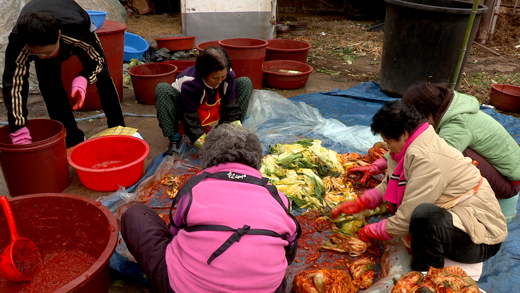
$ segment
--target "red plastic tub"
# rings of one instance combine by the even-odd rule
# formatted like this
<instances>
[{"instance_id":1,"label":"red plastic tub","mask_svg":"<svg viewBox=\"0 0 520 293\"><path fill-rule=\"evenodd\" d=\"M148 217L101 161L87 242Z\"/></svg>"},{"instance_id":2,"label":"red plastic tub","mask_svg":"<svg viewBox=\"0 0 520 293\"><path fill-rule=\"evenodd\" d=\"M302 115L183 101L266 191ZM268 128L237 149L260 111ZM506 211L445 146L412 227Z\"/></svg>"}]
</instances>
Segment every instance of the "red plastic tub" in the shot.
<instances>
[{"instance_id":1,"label":"red plastic tub","mask_svg":"<svg viewBox=\"0 0 520 293\"><path fill-rule=\"evenodd\" d=\"M490 101L493 106L500 110L510 112L520 112L520 88L519 86L499 84L492 84L490 91Z\"/></svg>"},{"instance_id":2,"label":"red plastic tub","mask_svg":"<svg viewBox=\"0 0 520 293\"><path fill-rule=\"evenodd\" d=\"M187 36L185 37L176 37L164 38L154 39L157 43L158 49L165 48L166 48L171 51L184 51L193 49L195 44L195 36Z\"/></svg>"},{"instance_id":3,"label":"red plastic tub","mask_svg":"<svg viewBox=\"0 0 520 293\"><path fill-rule=\"evenodd\" d=\"M311 73L313 72L314 68L308 64L292 60L275 60L273 61L267 61L263 63L264 84L265 86L279 89L296 89L305 86Z\"/></svg>"},{"instance_id":4,"label":"red plastic tub","mask_svg":"<svg viewBox=\"0 0 520 293\"><path fill-rule=\"evenodd\" d=\"M92 190L99 191L113 191L118 190L119 186L128 187L136 183L141 177L143 173L144 160L149 155L149 145L143 140L132 136L118 135L112 135L94 138L81 143L74 147L69 153L67 158L70 165L76 170L80 180L84 186Z\"/></svg>"},{"instance_id":5,"label":"red plastic tub","mask_svg":"<svg viewBox=\"0 0 520 293\"><path fill-rule=\"evenodd\" d=\"M27 125L32 137L32 143L25 145L13 145L10 137L11 127L7 125L0 128L0 162L4 178L10 195L14 197L27 194L53 192L62 192L69 184L69 171L67 161L67 154L65 141L66 131L64 127L60 122L49 119L32 119L28 121Z\"/></svg>"},{"instance_id":6,"label":"red plastic tub","mask_svg":"<svg viewBox=\"0 0 520 293\"><path fill-rule=\"evenodd\" d=\"M118 237L118 225L116 219L107 207L90 198L71 194L53 193L43 193L20 196L9 200L20 236L26 237L35 242L42 254L44 261L42 269L33 281L15 284L0 277L0 292L5 293L34 292L50 292L44 289L50 289L52 293L90 293L94 292L107 293L110 285L110 274L109 261L115 249ZM10 235L4 212L0 210L0 250L5 248L10 242ZM79 259L79 255L89 259L88 265L86 259ZM80 268L86 269L81 272Z\"/></svg>"},{"instance_id":7,"label":"red plastic tub","mask_svg":"<svg viewBox=\"0 0 520 293\"><path fill-rule=\"evenodd\" d=\"M126 25L117 21L105 20L104 24L96 32L98 36L106 57L108 67L113 81L119 96L120 101L123 101L123 70L124 44ZM70 96L71 85L73 80L83 68L77 56L72 56L62 63L62 79L65 90L69 99L69 103L72 107L76 103L76 99L72 99ZM99 95L95 84L87 86L85 101L83 105L78 111L89 111L102 109Z\"/></svg>"},{"instance_id":8,"label":"red plastic tub","mask_svg":"<svg viewBox=\"0 0 520 293\"><path fill-rule=\"evenodd\" d=\"M177 75L183 71L187 68L192 66L195 65L195 61L176 60L167 60L169 61L160 62L166 64L171 64L176 66L177 68L177 70L175 71Z\"/></svg>"},{"instance_id":9,"label":"red plastic tub","mask_svg":"<svg viewBox=\"0 0 520 293\"><path fill-rule=\"evenodd\" d=\"M267 41L261 39L245 38L236 38L232 39L228 39L217 41L222 48L226 49L231 60L237 78L239 77L246 76L251 79L254 89L261 89L263 78L262 65L265 60Z\"/></svg>"},{"instance_id":10,"label":"red plastic tub","mask_svg":"<svg viewBox=\"0 0 520 293\"><path fill-rule=\"evenodd\" d=\"M267 41L268 43L266 51L266 61L279 60L292 60L301 62L305 63L307 60L308 53L312 46L309 43L302 41L287 39L272 39Z\"/></svg>"},{"instance_id":11,"label":"red plastic tub","mask_svg":"<svg viewBox=\"0 0 520 293\"><path fill-rule=\"evenodd\" d=\"M196 46L196 47L199 52L200 53L206 49L206 48L211 47L220 47L220 46L218 42L220 41L216 40L214 41L210 41L201 43L197 45Z\"/></svg>"},{"instance_id":12,"label":"red plastic tub","mask_svg":"<svg viewBox=\"0 0 520 293\"><path fill-rule=\"evenodd\" d=\"M175 65L163 63L148 63L134 66L128 69L128 74L131 76L132 84L137 101L149 105L155 105L155 91L157 84L164 82L170 84L175 81L177 68Z\"/></svg>"}]
</instances>

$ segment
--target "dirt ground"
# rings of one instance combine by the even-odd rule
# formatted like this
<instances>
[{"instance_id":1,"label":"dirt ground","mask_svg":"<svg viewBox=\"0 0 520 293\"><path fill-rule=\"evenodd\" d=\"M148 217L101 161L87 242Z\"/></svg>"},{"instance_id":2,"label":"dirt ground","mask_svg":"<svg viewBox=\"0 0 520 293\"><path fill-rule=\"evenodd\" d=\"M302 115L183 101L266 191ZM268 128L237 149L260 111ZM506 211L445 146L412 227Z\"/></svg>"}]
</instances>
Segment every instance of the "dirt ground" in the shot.
<instances>
[{"instance_id":1,"label":"dirt ground","mask_svg":"<svg viewBox=\"0 0 520 293\"><path fill-rule=\"evenodd\" d=\"M309 53L308 63L316 69L311 75L305 87L295 90L274 90L287 98L303 94L333 90L338 88L345 89L370 80L378 81L381 62L383 32L367 32L366 28L379 21L356 21L346 20L344 16L332 15L281 15L278 22L297 21L309 23L307 29L302 35L292 35L287 37L308 41L314 46ZM499 45L488 44L489 48L500 53L499 57L477 46L473 46L472 53L464 70L466 75L476 72L520 73L520 49L505 48ZM128 31L141 34L153 45L156 38L180 33L180 15L175 15L168 21L154 21L154 16L128 17ZM125 121L127 126L137 128L150 147L150 152L145 161L145 168L158 155L167 149L168 141L162 134L156 118L142 118L126 116ZM125 88L122 104L123 113L146 114L156 114L155 106L137 103L132 89ZM110 293L127 292L149 292L146 287L112 271ZM99 197L111 194L111 192L96 192L83 187L74 169L69 168L71 183L63 192L80 195L95 199ZM48 118L46 107L40 95L30 95L28 104L29 119L40 118ZM106 129L106 118L101 118L77 123L85 133L87 138ZM101 111L75 112L76 118L88 117L101 113ZM9 194L2 174L0 178L0 194ZM488 93L468 92L477 96L482 102L486 102ZM6 107L0 106L0 121L7 121ZM155 16L155 18L167 18L171 16ZM345 58L346 54L354 58Z\"/></svg>"}]
</instances>

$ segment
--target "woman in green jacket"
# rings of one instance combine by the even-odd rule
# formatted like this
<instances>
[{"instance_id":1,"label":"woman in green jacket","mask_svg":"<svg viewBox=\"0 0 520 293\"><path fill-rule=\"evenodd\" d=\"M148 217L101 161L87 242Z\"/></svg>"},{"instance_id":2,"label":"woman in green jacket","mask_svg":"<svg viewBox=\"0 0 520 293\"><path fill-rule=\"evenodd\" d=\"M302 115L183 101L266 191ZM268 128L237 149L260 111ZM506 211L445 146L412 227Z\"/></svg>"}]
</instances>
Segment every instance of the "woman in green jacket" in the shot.
<instances>
[{"instance_id":1,"label":"woman in green jacket","mask_svg":"<svg viewBox=\"0 0 520 293\"><path fill-rule=\"evenodd\" d=\"M477 163L477 167L481 173L489 182L498 199L505 199L513 197L520 192L520 146L501 124L484 112L480 111L480 104L475 97L463 94L441 85L422 82L413 85L406 91L402 98L402 102L414 105L417 109L428 121L439 135L451 146L457 149ZM360 167L368 170L358 170L353 168L348 171L362 171L368 176L379 173L386 168L386 160L380 160L370 166Z\"/></svg>"}]
</instances>

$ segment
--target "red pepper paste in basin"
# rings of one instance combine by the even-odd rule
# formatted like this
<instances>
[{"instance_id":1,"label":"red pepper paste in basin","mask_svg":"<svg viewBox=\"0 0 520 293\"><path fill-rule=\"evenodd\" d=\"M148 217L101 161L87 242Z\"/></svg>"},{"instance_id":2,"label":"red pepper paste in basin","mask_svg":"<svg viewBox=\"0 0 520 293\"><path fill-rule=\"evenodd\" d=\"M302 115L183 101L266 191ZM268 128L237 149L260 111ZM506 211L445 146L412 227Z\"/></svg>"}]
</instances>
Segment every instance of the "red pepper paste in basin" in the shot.
<instances>
[{"instance_id":1,"label":"red pepper paste in basin","mask_svg":"<svg viewBox=\"0 0 520 293\"><path fill-rule=\"evenodd\" d=\"M66 293L70 292L97 293L108 292L110 284L109 275L109 261L115 249L118 237L118 226L116 218L108 208L93 199L78 195L59 193L41 193L15 197L9 199L10 204L16 221L19 234L32 240L40 250L43 259L42 266L37 269L32 280L27 282L17 283L0 278L0 293ZM4 213L0 210L0 250L10 244L10 234Z\"/></svg>"},{"instance_id":2,"label":"red pepper paste in basin","mask_svg":"<svg viewBox=\"0 0 520 293\"><path fill-rule=\"evenodd\" d=\"M32 281L18 283L12 282L0 276L0 292L11 293L45 293L52 292L64 286L79 276L92 266L97 259L80 250L68 250L62 249L48 252L42 252L43 260L43 265L36 273Z\"/></svg>"}]
</instances>

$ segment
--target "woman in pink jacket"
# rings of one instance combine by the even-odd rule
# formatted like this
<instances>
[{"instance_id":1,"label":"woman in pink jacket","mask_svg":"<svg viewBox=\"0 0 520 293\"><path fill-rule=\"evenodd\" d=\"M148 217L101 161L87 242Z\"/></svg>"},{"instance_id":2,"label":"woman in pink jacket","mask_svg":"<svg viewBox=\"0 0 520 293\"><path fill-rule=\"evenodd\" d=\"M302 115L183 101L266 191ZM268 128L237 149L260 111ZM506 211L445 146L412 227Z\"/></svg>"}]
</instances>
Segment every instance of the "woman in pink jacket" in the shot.
<instances>
[{"instance_id":1,"label":"woman in pink jacket","mask_svg":"<svg viewBox=\"0 0 520 293\"><path fill-rule=\"evenodd\" d=\"M172 204L172 208L178 203L176 213L170 216L171 228L167 228L163 220L148 206L137 204L129 208L122 216L121 225L122 235L129 249L147 276L155 292L285 292L286 285L285 276L286 268L294 258L300 233L299 224L289 212L289 200L265 179L260 175L262 152L259 140L252 131L229 124L222 124L210 131L203 146L201 167L205 170L185 183Z\"/></svg>"}]
</instances>

